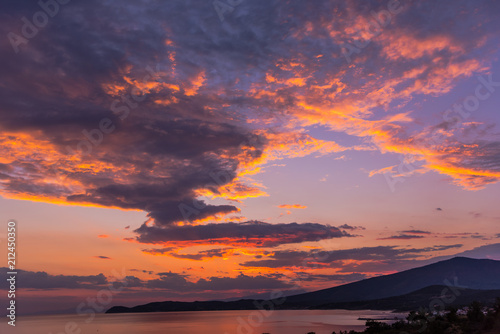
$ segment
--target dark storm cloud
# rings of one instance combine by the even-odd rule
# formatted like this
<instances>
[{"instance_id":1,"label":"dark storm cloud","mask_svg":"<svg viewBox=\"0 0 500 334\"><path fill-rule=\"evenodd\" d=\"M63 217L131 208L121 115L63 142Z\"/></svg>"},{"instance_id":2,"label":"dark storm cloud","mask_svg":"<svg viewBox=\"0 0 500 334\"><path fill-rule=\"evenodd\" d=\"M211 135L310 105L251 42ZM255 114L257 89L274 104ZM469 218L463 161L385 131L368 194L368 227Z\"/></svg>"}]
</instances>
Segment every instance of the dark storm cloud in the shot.
<instances>
[{"instance_id":1,"label":"dark storm cloud","mask_svg":"<svg viewBox=\"0 0 500 334\"><path fill-rule=\"evenodd\" d=\"M18 269L17 284L17 288L36 289L95 289L104 287L109 283L106 277L102 274L85 276L67 275L51 275L44 272L39 272L27 271ZM2 277L7 277L8 268L0 268L0 272L2 273ZM0 289L7 289L7 281L2 280L0 287Z\"/></svg>"},{"instance_id":2,"label":"dark storm cloud","mask_svg":"<svg viewBox=\"0 0 500 334\"><path fill-rule=\"evenodd\" d=\"M167 225L177 221L202 219L221 213L238 212L234 205L210 205L195 198L194 189L205 188L216 191L218 187L230 182L236 176L237 160L216 157L223 151L235 155L240 152L240 145L250 141L256 137L249 134L246 138L244 130L235 126L198 121L178 120L180 121L158 122L146 129L141 127L141 122L136 122L122 143L116 143L116 148L111 142L106 160L118 168L122 167L132 184L115 184L115 175L104 175L99 179L86 175L78 175L74 177L85 183L94 185L93 189L89 189L85 194L71 195L67 197L69 201L94 203L100 205L139 209L149 212L149 216L159 225ZM144 172L154 167L155 160L158 167L164 167L156 174ZM127 170L131 162L138 173L131 173ZM145 160L141 157L147 153L151 160Z\"/></svg>"},{"instance_id":3,"label":"dark storm cloud","mask_svg":"<svg viewBox=\"0 0 500 334\"><path fill-rule=\"evenodd\" d=\"M105 162L116 169L114 173L100 173L95 170L79 170L68 165L55 167L57 175L81 183L84 187L80 193L63 186L41 184L43 179L54 172L54 166L45 165L40 161L13 160L2 175L4 189L10 193L20 193L36 196L64 197L70 202L94 204L147 211L158 225L167 225L176 221L202 219L218 214L225 214L238 211L234 205L208 205L197 199L194 190L206 187L215 190L233 179L239 162L234 156L242 152L241 145L254 145L253 158L260 156L260 139L220 113L216 116L205 107L214 101L214 96L183 96L175 107L166 107L153 102L159 99L172 97L173 90L165 87L161 90L147 90L140 102L129 99L135 85L126 80L141 82L149 74L149 82L169 86L173 79L167 72L175 65L179 82L188 82L208 65L200 63L207 49L214 47L198 24L193 26L191 21L201 14L209 12L205 7L212 9L211 4L159 3L120 2L120 14L111 6L95 1L62 5L58 14L26 44L21 44L19 54L14 52L7 39L3 39L0 59L6 65L2 78L0 128L39 134L63 155L59 160L69 158L69 152L86 152L83 163ZM0 29L5 35L10 32L21 34L22 17L30 17L41 9L33 3L21 5L14 0L1 3L3 17L8 24L2 24ZM172 31L178 44L177 49L187 53L178 57L174 65L171 60L162 58L169 50L164 40L173 38ZM107 118L115 130L101 138L93 132ZM108 88L118 86L126 87L118 96L110 94ZM25 177L16 177L9 167L22 167ZM189 211L188 217L178 208L183 205L196 209ZM166 174L149 173L155 165ZM112 107L117 100L120 113ZM178 26L190 26L190 32ZM81 131L95 134L86 137ZM125 185L117 179L128 179ZM196 40L206 42L190 44ZM184 20L178 16L184 12ZM225 175L214 179L213 175ZM161 83L157 77L162 73ZM86 145L78 146L84 140Z\"/></svg>"},{"instance_id":4,"label":"dark storm cloud","mask_svg":"<svg viewBox=\"0 0 500 334\"><path fill-rule=\"evenodd\" d=\"M308 83L319 84L330 80L350 67L341 54L340 44L349 41L343 33L333 38L330 33L349 31L362 16L371 17L370 12L387 8L387 1L351 2L291 2L259 0L242 2L224 22L220 21L211 1L170 1L72 2L60 7L58 14L15 52L8 38L0 39L0 62L4 64L0 84L0 129L4 132L27 134L36 140L37 147L50 147L51 160L32 154L33 148L18 154L0 173L2 188L7 195L56 199L63 201L146 211L154 224L161 227L185 220L201 220L238 211L237 206L208 204L198 199L197 189L216 189L234 180L242 159L247 161L259 158L269 143L244 123L248 118L287 119L285 111L296 105L304 87L281 87L276 93L279 99L256 98L248 93L253 86L265 85L266 73L277 74L282 72L277 64L298 59L308 66ZM384 29L383 36L387 39L400 28L400 34L424 38L435 35L444 35L466 51L458 57L459 61L476 58L479 52L488 53L487 46L477 50L476 36L490 36L497 30L499 5L488 1L449 1L400 2L409 8L393 18L393 23ZM401 77L409 65L417 67L437 55L446 65L456 60L449 50L438 50L419 59L404 59L390 63L379 42L375 41L357 59L364 61L358 72L351 72L340 79L349 83L348 96L365 95L371 86L366 87L361 83L383 71L387 80ZM0 2L1 36L11 33L22 35L23 17L30 19L40 8L36 3L9 0ZM478 150L479 158L460 162L471 168L499 170L498 143L485 142ZM433 82L431 74L443 64L438 62L415 79L420 83ZM104 119L114 129L101 137L94 134ZM56 178L68 181L55 184L45 181ZM478 26L474 15L486 17ZM131 95L139 88L140 102ZM483 183L494 182L494 178L482 178ZM149 235L141 237L148 243ZM88 155L78 155L80 149Z\"/></svg>"},{"instance_id":5,"label":"dark storm cloud","mask_svg":"<svg viewBox=\"0 0 500 334\"><path fill-rule=\"evenodd\" d=\"M249 246L266 247L274 247L282 244L297 243L308 241L316 241L334 238L345 237L352 237L347 232L339 230L337 227L312 223L304 223L272 224L255 221L250 221L241 223L217 223L219 224L173 226L162 228L155 226L148 226L144 224L134 232L138 233L137 241L143 243L180 243L188 241L192 243L215 243L220 242L228 244L248 244Z\"/></svg>"}]
</instances>

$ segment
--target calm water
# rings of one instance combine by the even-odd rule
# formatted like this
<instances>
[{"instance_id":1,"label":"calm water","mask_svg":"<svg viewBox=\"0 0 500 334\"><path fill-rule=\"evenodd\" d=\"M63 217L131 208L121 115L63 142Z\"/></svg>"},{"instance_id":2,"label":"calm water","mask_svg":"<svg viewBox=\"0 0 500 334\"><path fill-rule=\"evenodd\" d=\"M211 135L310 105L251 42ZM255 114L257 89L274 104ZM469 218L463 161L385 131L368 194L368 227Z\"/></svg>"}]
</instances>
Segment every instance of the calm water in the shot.
<instances>
[{"instance_id":1,"label":"calm water","mask_svg":"<svg viewBox=\"0 0 500 334\"><path fill-rule=\"evenodd\" d=\"M403 317L406 315L382 311L362 311L328 310L307 311L301 310L282 310L263 313L263 311L220 311L198 312L147 313L139 314L99 314L91 321L86 324L87 316L69 315L45 316L22 316L17 319L15 328L7 325L4 319L0 325L0 333L4 334L78 334L144 334L259 334L263 333L278 334L305 334L313 330L317 334L330 334L333 330L337 331L349 329L363 330L365 321L357 320L358 317L381 318Z\"/></svg>"}]
</instances>

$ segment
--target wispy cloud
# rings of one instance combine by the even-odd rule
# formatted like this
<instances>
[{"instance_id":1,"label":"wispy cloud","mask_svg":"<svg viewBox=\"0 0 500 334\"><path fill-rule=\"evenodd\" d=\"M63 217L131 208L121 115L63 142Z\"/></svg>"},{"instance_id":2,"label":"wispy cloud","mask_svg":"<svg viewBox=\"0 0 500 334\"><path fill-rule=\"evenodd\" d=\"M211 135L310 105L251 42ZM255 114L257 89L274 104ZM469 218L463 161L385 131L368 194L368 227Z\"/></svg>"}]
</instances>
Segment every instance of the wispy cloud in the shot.
<instances>
[{"instance_id":1,"label":"wispy cloud","mask_svg":"<svg viewBox=\"0 0 500 334\"><path fill-rule=\"evenodd\" d=\"M401 233L408 234L427 235L433 234L432 233L428 231L418 230L403 230L405 231L401 231Z\"/></svg>"},{"instance_id":2,"label":"wispy cloud","mask_svg":"<svg viewBox=\"0 0 500 334\"><path fill-rule=\"evenodd\" d=\"M415 239L424 238L424 236L423 235L405 234L400 234L398 235L394 235L387 237L377 238L377 240L402 240Z\"/></svg>"},{"instance_id":3,"label":"wispy cloud","mask_svg":"<svg viewBox=\"0 0 500 334\"><path fill-rule=\"evenodd\" d=\"M278 205L278 208L291 209L306 209L307 207L308 206L297 204L281 204L283 205Z\"/></svg>"}]
</instances>

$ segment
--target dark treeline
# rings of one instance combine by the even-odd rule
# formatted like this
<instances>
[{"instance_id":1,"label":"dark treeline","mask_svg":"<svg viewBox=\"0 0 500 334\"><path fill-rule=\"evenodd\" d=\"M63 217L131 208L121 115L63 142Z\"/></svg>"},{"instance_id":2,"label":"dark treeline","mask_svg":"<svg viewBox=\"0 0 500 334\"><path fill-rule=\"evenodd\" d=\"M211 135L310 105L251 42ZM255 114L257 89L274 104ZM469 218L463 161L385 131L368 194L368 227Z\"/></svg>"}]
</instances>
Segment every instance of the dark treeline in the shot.
<instances>
[{"instance_id":1,"label":"dark treeline","mask_svg":"<svg viewBox=\"0 0 500 334\"><path fill-rule=\"evenodd\" d=\"M491 307L487 308L478 302L473 302L466 310L465 314L459 313L457 308L450 308L441 315L434 315L425 310L414 311L410 312L406 319L398 321L390 325L379 321L368 320L366 323L367 328L362 332L358 332L353 330L349 331L332 332L332 334L426 334L496 334L500 333L500 298L497 298L496 303ZM315 332L311 332L307 334L312 334Z\"/></svg>"}]
</instances>

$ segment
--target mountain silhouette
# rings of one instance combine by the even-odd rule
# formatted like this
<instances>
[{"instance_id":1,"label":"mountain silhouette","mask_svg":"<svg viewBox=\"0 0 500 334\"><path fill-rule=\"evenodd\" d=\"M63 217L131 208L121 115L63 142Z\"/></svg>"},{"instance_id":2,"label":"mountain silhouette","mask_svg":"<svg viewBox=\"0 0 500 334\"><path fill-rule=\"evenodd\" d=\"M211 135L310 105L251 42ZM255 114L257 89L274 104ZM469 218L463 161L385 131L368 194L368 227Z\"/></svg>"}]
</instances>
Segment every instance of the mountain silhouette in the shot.
<instances>
[{"instance_id":1,"label":"mountain silhouette","mask_svg":"<svg viewBox=\"0 0 500 334\"><path fill-rule=\"evenodd\" d=\"M274 308L285 309L346 308L357 309L367 308L384 309L406 309L415 305L422 306L433 296L440 296L444 290L449 295L453 294L461 298L456 298L456 303L463 301L466 305L469 300L476 299L483 301L488 301L494 297L500 297L500 261L485 259L474 259L462 257L457 257L450 259L397 273L370 278L355 282L321 290L289 296L285 300L275 304ZM116 306L109 309L106 313L151 312L185 311L228 310L256 309L262 300L242 299L234 301L177 302L173 301L157 302L132 307Z\"/></svg>"}]
</instances>

